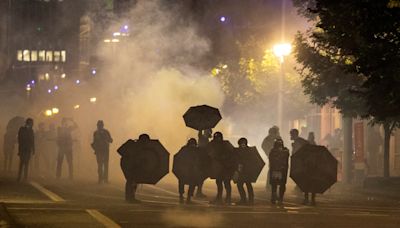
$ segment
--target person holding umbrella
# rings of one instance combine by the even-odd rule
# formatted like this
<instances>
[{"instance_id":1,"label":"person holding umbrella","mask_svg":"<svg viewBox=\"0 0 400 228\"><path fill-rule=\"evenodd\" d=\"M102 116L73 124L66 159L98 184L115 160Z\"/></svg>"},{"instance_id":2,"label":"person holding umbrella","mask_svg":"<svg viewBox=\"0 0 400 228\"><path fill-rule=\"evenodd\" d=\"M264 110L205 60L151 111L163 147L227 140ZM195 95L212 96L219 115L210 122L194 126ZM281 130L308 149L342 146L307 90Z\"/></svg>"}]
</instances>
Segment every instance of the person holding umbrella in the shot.
<instances>
[{"instance_id":1,"label":"person holding umbrella","mask_svg":"<svg viewBox=\"0 0 400 228\"><path fill-rule=\"evenodd\" d=\"M235 157L233 151L233 146L227 141L223 140L223 136L221 132L217 132L213 134L213 139L209 145L210 149L209 153L212 161L215 164L213 169L215 169L215 176L217 188L217 195L214 201L209 202L212 204L222 204L222 199L223 189L225 186L226 194L225 203L230 204L231 202L231 184L230 182L232 178L234 170L236 166L235 161Z\"/></svg>"},{"instance_id":2,"label":"person holding umbrella","mask_svg":"<svg viewBox=\"0 0 400 228\"><path fill-rule=\"evenodd\" d=\"M189 204L191 203L191 198L193 195L194 189L200 180L199 157L197 143L196 139L190 138L185 146L182 147L177 156L174 157L174 165L173 169L174 173L181 174L176 176L178 177L179 201L182 204L184 201L184 184L190 185L188 190L186 203ZM178 170L183 168L183 164L190 169ZM178 172L182 170L184 172Z\"/></svg>"},{"instance_id":3,"label":"person holding umbrella","mask_svg":"<svg viewBox=\"0 0 400 228\"><path fill-rule=\"evenodd\" d=\"M250 172L246 171L251 167L246 167L245 162L244 162L248 156L249 154L249 149L248 142L246 138L240 138L238 141L239 148L240 150L238 153L238 167L237 174L238 172L237 186L240 196L240 201L236 203L238 204L236 205L247 205L245 204L253 205L254 203L254 193L253 189L252 184L248 176ZM248 195L248 202L247 200L246 193L243 187L244 184L246 184Z\"/></svg>"},{"instance_id":4,"label":"person holding umbrella","mask_svg":"<svg viewBox=\"0 0 400 228\"><path fill-rule=\"evenodd\" d=\"M24 172L24 180L26 180L28 175L28 171L29 163L31 156L32 155L34 155L35 151L34 132L32 128L33 128L33 119L29 118L26 121L25 126L23 126L19 129L18 134L18 140L19 148L18 154L20 158L20 162L18 176L18 181L21 181L22 176L22 172Z\"/></svg>"},{"instance_id":5,"label":"person holding umbrella","mask_svg":"<svg viewBox=\"0 0 400 228\"><path fill-rule=\"evenodd\" d=\"M271 198L271 204L275 204L277 200L280 204L282 204L284 195L286 188L287 176L288 170L289 150L285 147L282 139L276 139L273 147L269 155L270 183L272 189ZM277 196L277 189L279 185L279 196Z\"/></svg>"}]
</instances>

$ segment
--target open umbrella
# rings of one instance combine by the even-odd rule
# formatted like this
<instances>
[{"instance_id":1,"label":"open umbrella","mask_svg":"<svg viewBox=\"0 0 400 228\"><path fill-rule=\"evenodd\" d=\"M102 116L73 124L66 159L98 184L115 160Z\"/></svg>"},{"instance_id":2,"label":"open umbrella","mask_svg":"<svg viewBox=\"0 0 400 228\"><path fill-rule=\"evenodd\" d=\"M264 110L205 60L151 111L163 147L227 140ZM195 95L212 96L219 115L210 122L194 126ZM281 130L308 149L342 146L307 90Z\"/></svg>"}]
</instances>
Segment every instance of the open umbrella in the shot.
<instances>
[{"instance_id":1,"label":"open umbrella","mask_svg":"<svg viewBox=\"0 0 400 228\"><path fill-rule=\"evenodd\" d=\"M307 144L300 149L293 155L291 157L291 165L290 176L296 183L303 192L323 193L333 185L337 180L337 168L338 162L331 154L326 147Z\"/></svg>"},{"instance_id":2,"label":"open umbrella","mask_svg":"<svg viewBox=\"0 0 400 228\"><path fill-rule=\"evenodd\" d=\"M235 148L238 158L237 162L243 165L243 171L241 175L241 180L244 182L251 182L255 183L265 164L256 147L238 147L240 148Z\"/></svg>"},{"instance_id":3,"label":"open umbrella","mask_svg":"<svg viewBox=\"0 0 400 228\"><path fill-rule=\"evenodd\" d=\"M218 109L207 105L202 105L200 106L194 106L189 108L183 116L186 126L197 130L202 130L214 128L217 124L222 118L220 113Z\"/></svg>"},{"instance_id":4,"label":"open umbrella","mask_svg":"<svg viewBox=\"0 0 400 228\"><path fill-rule=\"evenodd\" d=\"M133 140L129 140L118 149L118 153L122 156L121 167L126 178L132 178L136 183L149 184L155 184L163 177L169 172L169 154L162 144L157 140L151 140L144 142L137 141Z\"/></svg>"},{"instance_id":5,"label":"open umbrella","mask_svg":"<svg viewBox=\"0 0 400 228\"><path fill-rule=\"evenodd\" d=\"M214 140L207 144L206 149L210 158L210 161L208 169L208 174L211 179L215 179L219 178L228 179L232 178L233 174L237 167L237 154L236 154L233 146L228 140L219 141Z\"/></svg>"},{"instance_id":6,"label":"open umbrella","mask_svg":"<svg viewBox=\"0 0 400 228\"><path fill-rule=\"evenodd\" d=\"M179 151L179 152L174 155L173 164L173 168L172 170L176 177L180 180L185 184L196 184L205 178L203 170L201 169L200 152L198 147L184 146Z\"/></svg>"},{"instance_id":7,"label":"open umbrella","mask_svg":"<svg viewBox=\"0 0 400 228\"><path fill-rule=\"evenodd\" d=\"M7 131L14 132L18 132L19 128L25 124L25 121L24 117L18 116L16 116L9 120L9 122L7 124L7 128L6 126Z\"/></svg>"}]
</instances>

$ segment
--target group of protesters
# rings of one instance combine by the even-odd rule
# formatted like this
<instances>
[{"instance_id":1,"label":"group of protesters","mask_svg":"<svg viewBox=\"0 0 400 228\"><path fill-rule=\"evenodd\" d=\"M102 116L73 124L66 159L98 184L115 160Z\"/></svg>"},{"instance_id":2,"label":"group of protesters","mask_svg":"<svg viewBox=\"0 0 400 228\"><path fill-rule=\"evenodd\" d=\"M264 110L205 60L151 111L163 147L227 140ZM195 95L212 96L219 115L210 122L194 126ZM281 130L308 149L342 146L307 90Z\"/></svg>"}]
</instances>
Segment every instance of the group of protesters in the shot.
<instances>
[{"instance_id":1,"label":"group of protesters","mask_svg":"<svg viewBox=\"0 0 400 228\"><path fill-rule=\"evenodd\" d=\"M64 118L56 132L54 125L51 125L48 131L45 131L43 124L39 124L39 129L34 135L33 126L33 119L27 118L24 126L19 129L17 137L18 146L18 154L20 158L20 162L18 174L18 180L26 179L28 175L29 162L32 156L36 153L35 145L41 147L41 143L48 141L55 141L58 147L56 163L56 177L61 178L61 168L65 156L69 170L69 178L73 179L72 132L79 127L71 118ZM242 162L246 157L249 150L248 142L246 138L239 138L238 143L239 154L226 155L232 162L224 163L219 172L215 177L217 189L216 198L210 201L211 204L231 204L232 196L232 192L231 181L237 184L240 200L235 204L240 205L254 205L254 193L252 183L247 176L246 170L248 167ZM263 141L261 146L269 160L269 169L267 177L267 188L271 188L271 204L282 204L286 187L289 165L289 149L285 147L279 132L279 128L275 126L269 129L268 135ZM93 135L93 141L91 145L95 153L98 166L98 179L99 183L108 183L109 145L113 140L109 131L105 129L103 121L99 120L97 123L97 129ZM198 139L193 138L189 139L185 147L188 148L188 153L193 153L193 159L197 159L198 163L196 166L204 168L204 162L199 159L202 150L196 150L196 148L204 148L211 144L217 144L225 141L221 132L215 132L213 135L211 129L198 131ZM186 203L192 203L192 197L201 198L207 198L203 191L203 184L206 178L195 178L195 181L189 182L178 179L179 199L180 203L184 203L184 184L190 185L187 192ZM313 133L310 133L308 141L300 136L298 129L291 129L290 134L291 140L293 141L291 155L295 154L304 144L315 144L313 137ZM126 200L130 202L139 202L135 196L137 185L128 173L126 176ZM309 198L309 193L304 193L304 204L308 204L315 205L315 193L311 193L311 201ZM138 142L145 143L150 140L149 135L143 134L139 137ZM214 155L207 154L212 159L218 160L220 155ZM9 169L9 162L6 158L5 163L5 169ZM124 156L121 159L121 167L124 171L124 161ZM10 147L5 140L4 148ZM223 201L223 192L225 188L225 200ZM11 138L6 132L5 138ZM246 185L247 193L244 189L244 185Z\"/></svg>"}]
</instances>

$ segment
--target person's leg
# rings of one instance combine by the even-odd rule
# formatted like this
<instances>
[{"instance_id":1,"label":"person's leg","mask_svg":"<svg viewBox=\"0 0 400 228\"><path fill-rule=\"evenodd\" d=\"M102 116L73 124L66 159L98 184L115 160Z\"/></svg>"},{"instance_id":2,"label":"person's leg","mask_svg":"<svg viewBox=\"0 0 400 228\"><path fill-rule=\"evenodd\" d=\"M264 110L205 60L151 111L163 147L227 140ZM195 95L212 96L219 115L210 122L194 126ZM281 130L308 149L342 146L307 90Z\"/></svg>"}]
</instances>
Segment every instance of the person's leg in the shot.
<instances>
[{"instance_id":1,"label":"person's leg","mask_svg":"<svg viewBox=\"0 0 400 228\"><path fill-rule=\"evenodd\" d=\"M21 181L22 173L24 165L24 161L22 155L20 155L20 160L18 172L18 179L16 180Z\"/></svg>"},{"instance_id":2,"label":"person's leg","mask_svg":"<svg viewBox=\"0 0 400 228\"><path fill-rule=\"evenodd\" d=\"M24 163L24 180L27 180L29 167L30 156L28 155L23 159L25 160Z\"/></svg>"},{"instance_id":3,"label":"person's leg","mask_svg":"<svg viewBox=\"0 0 400 228\"><path fill-rule=\"evenodd\" d=\"M246 182L246 184L248 195L248 203L252 205L254 204L254 191L252 185L252 183L250 182Z\"/></svg>"},{"instance_id":4,"label":"person's leg","mask_svg":"<svg viewBox=\"0 0 400 228\"><path fill-rule=\"evenodd\" d=\"M58 180L61 176L62 170L62 165L64 157L64 152L61 150L58 151L57 162L56 173L56 177Z\"/></svg>"},{"instance_id":5,"label":"person's leg","mask_svg":"<svg viewBox=\"0 0 400 228\"><path fill-rule=\"evenodd\" d=\"M184 199L184 184L182 180L178 180L178 185L179 195L179 199L180 203L183 203Z\"/></svg>"},{"instance_id":6,"label":"person's leg","mask_svg":"<svg viewBox=\"0 0 400 228\"><path fill-rule=\"evenodd\" d=\"M226 192L226 197L225 202L229 204L231 203L231 183L230 179L225 179L224 181L224 185Z\"/></svg>"},{"instance_id":7,"label":"person's leg","mask_svg":"<svg viewBox=\"0 0 400 228\"><path fill-rule=\"evenodd\" d=\"M283 201L284 194L286 190L286 186L283 182L281 185L280 183L279 192L279 199L278 199L281 204Z\"/></svg>"},{"instance_id":8,"label":"person's leg","mask_svg":"<svg viewBox=\"0 0 400 228\"><path fill-rule=\"evenodd\" d=\"M108 178L109 162L109 153L108 150L105 154L103 165L103 181L106 183L108 183Z\"/></svg>"},{"instance_id":9,"label":"person's leg","mask_svg":"<svg viewBox=\"0 0 400 228\"><path fill-rule=\"evenodd\" d=\"M316 205L315 196L316 198L316 193L310 193L312 194L311 198L312 196L311 201L311 205Z\"/></svg>"},{"instance_id":10,"label":"person's leg","mask_svg":"<svg viewBox=\"0 0 400 228\"><path fill-rule=\"evenodd\" d=\"M245 183L241 182L238 182L237 185L238 191L240 196L240 200L239 203L245 203L247 201L246 198L246 194L244 190L243 185Z\"/></svg>"},{"instance_id":11,"label":"person's leg","mask_svg":"<svg viewBox=\"0 0 400 228\"><path fill-rule=\"evenodd\" d=\"M203 183L204 185L204 180L203 180L199 182L197 186L197 188L196 197L201 198L205 198L206 196L202 191Z\"/></svg>"},{"instance_id":12,"label":"person's leg","mask_svg":"<svg viewBox=\"0 0 400 228\"><path fill-rule=\"evenodd\" d=\"M212 201L212 203L221 203L222 197L223 188L222 183L222 179L216 179L217 190L217 194L215 200Z\"/></svg>"},{"instance_id":13,"label":"person's leg","mask_svg":"<svg viewBox=\"0 0 400 228\"><path fill-rule=\"evenodd\" d=\"M70 151L67 151L66 156L66 158L69 170L69 179L72 180L73 178L73 156L72 151L68 150Z\"/></svg>"},{"instance_id":14,"label":"person's leg","mask_svg":"<svg viewBox=\"0 0 400 228\"><path fill-rule=\"evenodd\" d=\"M309 194L310 193L306 192L304 194L304 199L303 204L305 205L309 203Z\"/></svg>"},{"instance_id":15,"label":"person's leg","mask_svg":"<svg viewBox=\"0 0 400 228\"><path fill-rule=\"evenodd\" d=\"M277 196L276 198L277 192L277 184L273 183L272 185L271 183L271 203L274 204L276 203L276 200Z\"/></svg>"},{"instance_id":16,"label":"person's leg","mask_svg":"<svg viewBox=\"0 0 400 228\"><path fill-rule=\"evenodd\" d=\"M129 177L126 181L125 188L125 200L129 202L132 201L133 197L133 183L131 179Z\"/></svg>"},{"instance_id":17,"label":"person's leg","mask_svg":"<svg viewBox=\"0 0 400 228\"><path fill-rule=\"evenodd\" d=\"M193 196L194 190L194 189L196 185L191 184L190 186L189 184L189 189L188 191L187 198L186 202L189 203L191 203L191 197Z\"/></svg>"},{"instance_id":18,"label":"person's leg","mask_svg":"<svg viewBox=\"0 0 400 228\"><path fill-rule=\"evenodd\" d=\"M97 168L98 174L98 183L101 184L103 179L103 170L102 170L103 168L102 157L100 153L101 152L96 152L96 158L98 169Z\"/></svg>"}]
</instances>

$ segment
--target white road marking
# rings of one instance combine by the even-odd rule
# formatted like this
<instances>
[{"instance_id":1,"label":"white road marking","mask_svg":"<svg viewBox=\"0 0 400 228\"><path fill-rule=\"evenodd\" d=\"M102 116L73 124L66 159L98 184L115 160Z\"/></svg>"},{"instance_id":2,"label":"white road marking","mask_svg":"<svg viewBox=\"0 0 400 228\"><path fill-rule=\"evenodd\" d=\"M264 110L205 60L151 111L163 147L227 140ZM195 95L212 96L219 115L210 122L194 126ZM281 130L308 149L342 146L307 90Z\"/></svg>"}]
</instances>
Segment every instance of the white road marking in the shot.
<instances>
[{"instance_id":1,"label":"white road marking","mask_svg":"<svg viewBox=\"0 0 400 228\"><path fill-rule=\"evenodd\" d=\"M45 188L38 183L36 182L30 182L31 185L44 194L52 200L52 201L57 202L65 202L65 200L56 194Z\"/></svg>"},{"instance_id":2,"label":"white road marking","mask_svg":"<svg viewBox=\"0 0 400 228\"><path fill-rule=\"evenodd\" d=\"M99 222L105 226L105 227L110 228L120 228L121 226L116 223L106 216L97 210L93 209L87 209L86 211L94 218Z\"/></svg>"}]
</instances>

